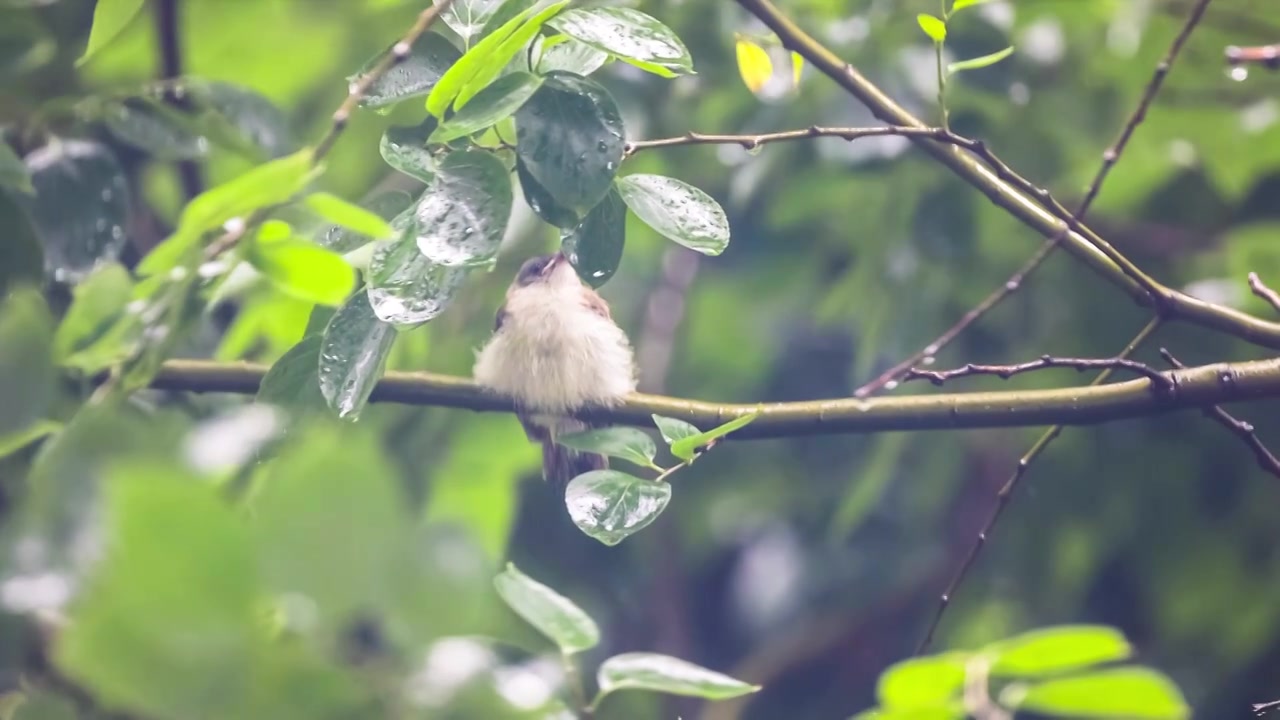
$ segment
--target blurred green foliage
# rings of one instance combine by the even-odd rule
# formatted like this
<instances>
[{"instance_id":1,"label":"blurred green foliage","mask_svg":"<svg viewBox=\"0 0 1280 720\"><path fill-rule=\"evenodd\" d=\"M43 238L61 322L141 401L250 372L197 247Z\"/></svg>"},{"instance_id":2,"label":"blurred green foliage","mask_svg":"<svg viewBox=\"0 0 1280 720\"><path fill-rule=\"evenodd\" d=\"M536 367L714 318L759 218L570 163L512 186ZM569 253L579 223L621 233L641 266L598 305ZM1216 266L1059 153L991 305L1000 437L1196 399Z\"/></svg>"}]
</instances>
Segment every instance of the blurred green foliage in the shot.
<instances>
[{"instance_id":1,"label":"blurred green foliage","mask_svg":"<svg viewBox=\"0 0 1280 720\"><path fill-rule=\"evenodd\" d=\"M426 0L98 2L122 27L99 26L91 0L0 0L0 490L0 717L550 717L576 702L571 689L616 687L597 717L838 718L933 686L952 702L957 666L991 651L1033 677L1043 661L1078 658L1071 671L1137 654L1172 678L1200 717L1249 717L1251 704L1280 698L1276 486L1234 437L1193 414L1068 430L1034 466L942 622L938 647L983 649L903 664L1033 430L806 438L722 445L671 477L671 504L643 531L610 548L581 533L538 477L538 455L510 416L364 403L384 368L465 374L520 261L565 240L638 347L644 388L679 396L744 402L839 397L930 340L1006 278L1041 240L898 138L821 139L759 147L679 146L622 157L622 140L876 123L862 107L809 67L795 80L786 52L765 42L772 73L754 93L742 84L735 43L765 30L733 3L645 1L633 5L672 29L690 58L640 54L601 66L605 54L673 46L655 26L655 46L624 48L570 11L547 22L541 52L538 70L589 73L597 109L582 132L624 131L604 151L630 179L608 194L614 170L555 188L572 156L535 158L532 144L493 153L560 200L511 191L512 217L433 281L447 308L389 273L429 249L378 239L384 228L344 206L289 208L273 236L252 235L257 270L228 268L209 309L196 302L195 280L172 272L199 251L200 235L256 207L264 191L286 198L312 178L307 159L357 75L410 27ZM1216 0L1094 205L1090 224L1156 277L1213 301L1269 313L1243 286L1249 270L1280 283L1276 230L1280 204L1280 74L1226 74L1223 47L1280 41L1272 0ZM1008 164L1070 205L1094 172L1190 6L1185 0L1000 0L969 7L946 22L945 62L977 58L1012 44L1014 55L948 80L950 126L987 142ZM452 210L484 206L461 186L510 183L500 172L437 166L421 144L438 126L423 107L435 79L512 17L493 0L464 0L351 118L312 189L368 208L398 233L412 192L453 187ZM1021 361L1042 354L1112 356L1145 321L1144 312L1064 254L944 353L937 363ZM938 119L935 47L915 18L939 10L935 1L804 0L783 9L918 116ZM95 398L89 377L145 346L121 382L142 386L167 355L275 363L260 399L294 408L290 415L235 397L149 391ZM1021 698L1040 713L1073 698L1125 697L1177 717L1177 692L1144 669L1116 668L1051 679ZM562 99L565 83L510 81L486 97L487 78L461 104L484 119ZM595 642L565 641L493 581L508 559L524 570L514 584L599 629ZM1257 350L1194 328L1168 326L1141 358L1166 345L1188 364L1255 357ZM332 270L334 252L396 296L422 302L399 329L378 301ZM964 386L1036 388L1081 381L1059 370ZM1083 622L1119 627L1071 636L1019 634L1036 627ZM1241 409L1265 439L1280 436L1268 402ZM723 214L663 209L673 193L710 199ZM520 116L479 136L490 148L516 137ZM177 39L180 81L166 78L163 34ZM716 703L620 689L688 689ZM199 189L218 188L195 204L183 178L194 169ZM280 174L244 174L272 158ZM256 178L250 200L231 191Z\"/></svg>"}]
</instances>

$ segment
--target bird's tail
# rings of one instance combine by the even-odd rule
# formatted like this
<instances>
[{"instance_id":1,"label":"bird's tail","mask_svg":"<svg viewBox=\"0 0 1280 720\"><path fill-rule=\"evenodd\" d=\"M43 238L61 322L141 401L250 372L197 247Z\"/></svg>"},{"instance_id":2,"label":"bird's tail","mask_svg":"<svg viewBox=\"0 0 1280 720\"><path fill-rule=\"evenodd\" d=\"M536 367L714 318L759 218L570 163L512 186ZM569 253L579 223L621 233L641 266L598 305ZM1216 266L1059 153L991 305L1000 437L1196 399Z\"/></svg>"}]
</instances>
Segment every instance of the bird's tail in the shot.
<instances>
[{"instance_id":1,"label":"bird's tail","mask_svg":"<svg viewBox=\"0 0 1280 720\"><path fill-rule=\"evenodd\" d=\"M607 457L598 454L578 451L556 443L554 437L587 430L593 426L573 418L559 418L550 426L532 422L531 419L522 418L522 423L530 439L538 441L542 445L543 459L543 477L552 487L562 494L571 480L578 475L595 470L608 469Z\"/></svg>"}]
</instances>

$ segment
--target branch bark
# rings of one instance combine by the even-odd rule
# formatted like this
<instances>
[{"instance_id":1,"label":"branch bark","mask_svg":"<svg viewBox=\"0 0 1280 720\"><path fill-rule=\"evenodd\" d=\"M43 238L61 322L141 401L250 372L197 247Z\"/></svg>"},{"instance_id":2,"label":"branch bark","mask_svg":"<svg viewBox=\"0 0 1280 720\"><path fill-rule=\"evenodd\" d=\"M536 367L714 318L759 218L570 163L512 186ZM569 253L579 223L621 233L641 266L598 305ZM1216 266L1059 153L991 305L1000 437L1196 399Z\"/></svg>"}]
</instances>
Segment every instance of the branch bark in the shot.
<instances>
[{"instance_id":1,"label":"branch bark","mask_svg":"<svg viewBox=\"0 0 1280 720\"><path fill-rule=\"evenodd\" d=\"M1215 364L1166 372L1167 389L1147 378L1096 386L1043 390L938 394L888 398L827 400L755 404L726 404L636 393L619 407L582 413L585 418L638 426L651 426L653 414L683 419L705 429L759 410L760 417L731 438L773 438L809 435L1056 425L1086 425L1280 396L1280 358L1259 361ZM487 393L467 378L428 373L388 373L372 394L371 401L512 413L511 401ZM167 361L151 385L156 390L255 394L267 370L266 366L186 360Z\"/></svg>"}]
</instances>

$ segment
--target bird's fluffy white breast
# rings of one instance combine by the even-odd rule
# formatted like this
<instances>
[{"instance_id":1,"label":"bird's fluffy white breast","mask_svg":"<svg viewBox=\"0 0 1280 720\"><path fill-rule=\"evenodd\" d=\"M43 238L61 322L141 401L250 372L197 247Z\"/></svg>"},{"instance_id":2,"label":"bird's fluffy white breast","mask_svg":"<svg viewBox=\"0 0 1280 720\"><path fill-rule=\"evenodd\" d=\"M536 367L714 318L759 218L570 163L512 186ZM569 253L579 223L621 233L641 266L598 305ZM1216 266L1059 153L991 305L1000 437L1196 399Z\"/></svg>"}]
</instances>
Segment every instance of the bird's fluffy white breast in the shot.
<instances>
[{"instance_id":1,"label":"bird's fluffy white breast","mask_svg":"<svg viewBox=\"0 0 1280 720\"><path fill-rule=\"evenodd\" d=\"M510 297L502 326L479 352L474 370L475 381L488 388L513 398L526 407L551 412L571 411L589 405L612 406L636 386L632 349L624 332L613 323L583 305L580 297L581 289L572 283L549 283L525 288ZM564 270L574 272L566 264Z\"/></svg>"}]
</instances>

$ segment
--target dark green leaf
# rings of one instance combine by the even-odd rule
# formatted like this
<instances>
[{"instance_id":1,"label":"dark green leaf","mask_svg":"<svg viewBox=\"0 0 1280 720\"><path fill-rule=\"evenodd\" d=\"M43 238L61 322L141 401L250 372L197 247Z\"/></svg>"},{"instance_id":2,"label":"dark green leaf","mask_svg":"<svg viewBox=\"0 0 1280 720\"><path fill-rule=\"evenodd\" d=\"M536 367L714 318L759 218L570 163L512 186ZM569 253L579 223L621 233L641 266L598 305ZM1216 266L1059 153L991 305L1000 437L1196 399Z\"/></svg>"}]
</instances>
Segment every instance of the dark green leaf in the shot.
<instances>
[{"instance_id":1,"label":"dark green leaf","mask_svg":"<svg viewBox=\"0 0 1280 720\"><path fill-rule=\"evenodd\" d=\"M679 74L692 74L692 59L688 50L673 31L653 17L634 9L621 7L573 8L561 14L549 23L557 30L586 44L626 61L660 67Z\"/></svg>"},{"instance_id":2,"label":"dark green leaf","mask_svg":"<svg viewBox=\"0 0 1280 720\"><path fill-rule=\"evenodd\" d=\"M756 419L759 412L741 416L709 431L703 432L693 436L685 437L671 443L670 449L673 455L684 460L691 460L699 448L745 426Z\"/></svg>"},{"instance_id":3,"label":"dark green leaf","mask_svg":"<svg viewBox=\"0 0 1280 720\"><path fill-rule=\"evenodd\" d=\"M429 321L437 316L446 308L465 279L467 268L442 266L431 262L418 249L416 223L410 221L404 236L400 240L380 242L374 251L368 271L368 300L378 318L399 326L415 326Z\"/></svg>"},{"instance_id":4,"label":"dark green leaf","mask_svg":"<svg viewBox=\"0 0 1280 720\"><path fill-rule=\"evenodd\" d=\"M583 280L593 287L599 288L613 276L621 261L624 248L626 207L615 187L586 215L580 225L572 230L561 230L561 249Z\"/></svg>"},{"instance_id":5,"label":"dark green leaf","mask_svg":"<svg viewBox=\"0 0 1280 720\"><path fill-rule=\"evenodd\" d=\"M280 158L296 150L297 146L285 114L266 97L249 88L230 83L186 77L179 86L184 94L197 107L207 112L209 119L202 126L211 141L242 151L250 148L270 159Z\"/></svg>"},{"instance_id":6,"label":"dark green leaf","mask_svg":"<svg viewBox=\"0 0 1280 720\"><path fill-rule=\"evenodd\" d=\"M877 689L877 699L886 709L915 708L940 705L957 697L964 686L966 654L958 653L948 653L940 655L910 659L891 666L879 678Z\"/></svg>"},{"instance_id":7,"label":"dark green leaf","mask_svg":"<svg viewBox=\"0 0 1280 720\"><path fill-rule=\"evenodd\" d=\"M25 430L45 415L53 396L53 387L56 377L53 359L53 320L44 300L36 290L25 288L12 293L0 303L0 440Z\"/></svg>"},{"instance_id":8,"label":"dark green leaf","mask_svg":"<svg viewBox=\"0 0 1280 720\"><path fill-rule=\"evenodd\" d=\"M361 101L361 106L373 108L387 106L408 98L427 95L446 72L458 61L462 54L448 39L437 33L429 32L422 35L412 47L410 55L403 61L395 65L384 75L372 84ZM356 74L347 79L353 83L368 72L382 58L381 54L372 59Z\"/></svg>"},{"instance_id":9,"label":"dark green leaf","mask_svg":"<svg viewBox=\"0 0 1280 720\"><path fill-rule=\"evenodd\" d=\"M118 139L161 160L199 159L208 154L209 140L192 132L189 126L176 120L174 111L167 111L154 102L144 99L136 98L124 101L108 103L103 109L102 119L110 132Z\"/></svg>"},{"instance_id":10,"label":"dark green leaf","mask_svg":"<svg viewBox=\"0 0 1280 720\"><path fill-rule=\"evenodd\" d=\"M88 274L98 262L116 260L126 243L125 225L128 219L130 200L128 184L121 167L109 149L100 143L78 140L56 140L24 158L37 194L28 203L32 220L43 243L46 268L58 279L74 282Z\"/></svg>"},{"instance_id":11,"label":"dark green leaf","mask_svg":"<svg viewBox=\"0 0 1280 720\"><path fill-rule=\"evenodd\" d=\"M545 585L534 580L523 573L512 563L508 563L506 569L494 578L494 585L499 595L510 608L556 644L564 654L575 653L587 650L598 645L600 637L597 625L585 612L570 600Z\"/></svg>"},{"instance_id":12,"label":"dark green leaf","mask_svg":"<svg viewBox=\"0 0 1280 720\"><path fill-rule=\"evenodd\" d=\"M543 85L515 115L522 185L527 176L561 208L572 216L572 222L565 224L566 217L550 218L535 192L526 186L525 192L532 208L545 219L563 227L574 227L608 192L623 156L624 148L624 128L614 100L603 87L584 77L561 71L548 73Z\"/></svg>"},{"instance_id":13,"label":"dark green leaf","mask_svg":"<svg viewBox=\"0 0 1280 720\"><path fill-rule=\"evenodd\" d=\"M105 486L106 500L105 524L107 556L88 592L59 636L54 657L59 667L106 706L161 717L182 717L196 707L213 715L222 715L244 692L251 678L257 590L247 530L210 484L179 475L166 466L125 466L112 471Z\"/></svg>"},{"instance_id":14,"label":"dark green leaf","mask_svg":"<svg viewBox=\"0 0 1280 720\"><path fill-rule=\"evenodd\" d=\"M526 20L534 12L532 7L522 11L473 46L445 72L429 93L425 105L429 114L440 119L461 91L481 72L490 64L496 64L499 71L510 59L497 63L497 54L502 45Z\"/></svg>"},{"instance_id":15,"label":"dark green leaf","mask_svg":"<svg viewBox=\"0 0 1280 720\"><path fill-rule=\"evenodd\" d=\"M395 232L379 214L348 202L335 195L324 192L310 194L305 200L306 206L326 220L360 234L378 239L387 239L395 236Z\"/></svg>"},{"instance_id":16,"label":"dark green leaf","mask_svg":"<svg viewBox=\"0 0 1280 720\"><path fill-rule=\"evenodd\" d=\"M1126 659L1131 655L1132 648L1121 633L1113 628L1102 626L1064 626L1029 632L994 644L983 650L994 655L995 659L991 666L991 673L998 676L1033 677L1081 669L1103 663Z\"/></svg>"},{"instance_id":17,"label":"dark green leaf","mask_svg":"<svg viewBox=\"0 0 1280 720\"><path fill-rule=\"evenodd\" d=\"M128 356L129 351L125 346L128 335L110 331L118 326L117 321L133 297L133 282L127 270L116 262L100 266L79 285L73 289L74 299L56 332L54 349L59 365L76 368L84 372L94 372L109 367L111 363Z\"/></svg>"},{"instance_id":18,"label":"dark green leaf","mask_svg":"<svg viewBox=\"0 0 1280 720\"><path fill-rule=\"evenodd\" d=\"M325 305L341 305L356 287L356 271L339 255L307 241L291 240L253 243L248 258L251 263L281 289L298 298Z\"/></svg>"},{"instance_id":19,"label":"dark green leaf","mask_svg":"<svg viewBox=\"0 0 1280 720\"><path fill-rule=\"evenodd\" d=\"M257 556L266 582L277 594L300 596L314 602L321 636L330 641L361 612L379 612L389 607L411 537L407 514L394 469L388 465L376 438L367 431L317 423L288 445L267 467L254 492L250 515Z\"/></svg>"},{"instance_id":20,"label":"dark green leaf","mask_svg":"<svg viewBox=\"0 0 1280 720\"><path fill-rule=\"evenodd\" d=\"M87 45L83 53L77 61L77 65L82 64L116 37L128 25L144 6L144 0L99 0L95 3L93 20Z\"/></svg>"},{"instance_id":21,"label":"dark green leaf","mask_svg":"<svg viewBox=\"0 0 1280 720\"><path fill-rule=\"evenodd\" d=\"M598 671L599 698L620 690L635 689L715 700L728 699L760 691L761 687L749 684L674 657L650 653L626 653L611 657L604 661Z\"/></svg>"},{"instance_id":22,"label":"dark green leaf","mask_svg":"<svg viewBox=\"0 0 1280 720\"><path fill-rule=\"evenodd\" d=\"M577 476L567 485L565 501L571 518L583 532L605 544L612 546L652 523L668 504L671 497L671 487L668 483L646 480L613 470L596 470Z\"/></svg>"},{"instance_id":23,"label":"dark green leaf","mask_svg":"<svg viewBox=\"0 0 1280 720\"><path fill-rule=\"evenodd\" d=\"M321 391L329 405L341 417L355 419L363 408L377 382L383 374L386 358L396 337L395 327L379 320L375 314L365 293L356 293L336 312L326 328L319 357L318 373Z\"/></svg>"},{"instance_id":24,"label":"dark green leaf","mask_svg":"<svg viewBox=\"0 0 1280 720\"><path fill-rule=\"evenodd\" d=\"M442 124L428 139L433 143L446 143L458 138L470 135L491 126L515 113L543 83L540 77L525 72L514 72L500 78L478 93L473 100Z\"/></svg>"},{"instance_id":25,"label":"dark green leaf","mask_svg":"<svg viewBox=\"0 0 1280 720\"><path fill-rule=\"evenodd\" d=\"M0 228L4 228L4 239L0 244L0 298L16 287L26 285L38 286L43 283L45 265L40 241L29 215L16 194L0 191Z\"/></svg>"},{"instance_id":26,"label":"dark green leaf","mask_svg":"<svg viewBox=\"0 0 1280 720\"><path fill-rule=\"evenodd\" d=\"M58 56L58 48L62 42L41 19L42 13L24 9L13 0L9 0L7 9L5 2L0 2L0 78L16 78L47 64Z\"/></svg>"},{"instance_id":27,"label":"dark green leaf","mask_svg":"<svg viewBox=\"0 0 1280 720\"><path fill-rule=\"evenodd\" d=\"M437 126L437 119L429 117L417 126L392 127L385 132L380 143L379 150L384 160L392 167L410 176L427 183L432 180L435 164L434 158L425 147L426 140L433 133Z\"/></svg>"},{"instance_id":28,"label":"dark green leaf","mask_svg":"<svg viewBox=\"0 0 1280 720\"><path fill-rule=\"evenodd\" d=\"M623 426L613 426L557 436L556 443L577 450L620 458L644 467L652 467L657 448L649 435L637 429Z\"/></svg>"},{"instance_id":29,"label":"dark green leaf","mask_svg":"<svg viewBox=\"0 0 1280 720\"><path fill-rule=\"evenodd\" d=\"M34 693L26 696L10 717L0 710L0 716L8 720L77 720L75 704L70 700L61 696L48 693Z\"/></svg>"},{"instance_id":30,"label":"dark green leaf","mask_svg":"<svg viewBox=\"0 0 1280 720\"><path fill-rule=\"evenodd\" d=\"M0 437L0 459L7 457L48 436L56 433L63 427L61 423L48 420L37 420L22 430L15 433Z\"/></svg>"},{"instance_id":31,"label":"dark green leaf","mask_svg":"<svg viewBox=\"0 0 1280 720\"><path fill-rule=\"evenodd\" d=\"M415 212L416 245L423 256L434 264L449 267L488 265L493 262L509 222L513 199L508 169L491 153L486 151L453 151L439 163L435 177L418 202Z\"/></svg>"},{"instance_id":32,"label":"dark green leaf","mask_svg":"<svg viewBox=\"0 0 1280 720\"><path fill-rule=\"evenodd\" d=\"M374 237L356 232L339 225L330 225L324 229L316 239L317 244L332 251L345 254L374 241ZM385 221L389 221L414 204L414 198L406 192L398 190L389 190L375 196L363 205L366 210ZM392 226L393 233L397 230Z\"/></svg>"},{"instance_id":33,"label":"dark green leaf","mask_svg":"<svg viewBox=\"0 0 1280 720\"><path fill-rule=\"evenodd\" d=\"M24 193L33 194L35 190L26 167L10 146L2 139L4 135L0 134L0 189L7 188L17 190Z\"/></svg>"},{"instance_id":34,"label":"dark green leaf","mask_svg":"<svg viewBox=\"0 0 1280 720\"><path fill-rule=\"evenodd\" d=\"M537 54L536 72L543 75L556 70L569 72L583 76L588 76L604 65L609 59L609 54L577 40L561 35L550 38L543 38Z\"/></svg>"},{"instance_id":35,"label":"dark green leaf","mask_svg":"<svg viewBox=\"0 0 1280 720\"><path fill-rule=\"evenodd\" d=\"M1017 708L1047 715L1075 718L1105 718L1119 720L1180 720L1191 717L1190 709L1178 688L1165 675L1143 668L1123 668L1047 681L1031 686L1017 704Z\"/></svg>"},{"instance_id":36,"label":"dark green leaf","mask_svg":"<svg viewBox=\"0 0 1280 720\"><path fill-rule=\"evenodd\" d=\"M701 190L674 178L648 174L635 174L618 179L617 187L627 206L643 221L663 236L700 253L713 256L723 252L730 240L730 230L724 211L717 202Z\"/></svg>"},{"instance_id":37,"label":"dark green leaf","mask_svg":"<svg viewBox=\"0 0 1280 720\"><path fill-rule=\"evenodd\" d=\"M947 29L945 24L941 19L926 13L917 14L917 20L920 27L935 43L940 43L944 41L947 35Z\"/></svg>"},{"instance_id":38,"label":"dark green leaf","mask_svg":"<svg viewBox=\"0 0 1280 720\"><path fill-rule=\"evenodd\" d=\"M522 160L517 158L516 171L526 202L533 211L546 222L562 229L576 228L582 221L576 212L560 205L540 183L532 176Z\"/></svg>"},{"instance_id":39,"label":"dark green leaf","mask_svg":"<svg viewBox=\"0 0 1280 720\"><path fill-rule=\"evenodd\" d=\"M986 55L961 61L950 63L947 67L947 73L951 74L964 71L984 68L995 64L1008 57L1014 52L1014 48L1011 46L1002 50Z\"/></svg>"},{"instance_id":40,"label":"dark green leaf","mask_svg":"<svg viewBox=\"0 0 1280 720\"><path fill-rule=\"evenodd\" d=\"M669 445L679 440L700 435L701 431L693 425L682 420L656 415L651 415L664 441Z\"/></svg>"},{"instance_id":41,"label":"dark green leaf","mask_svg":"<svg viewBox=\"0 0 1280 720\"><path fill-rule=\"evenodd\" d=\"M478 64L475 74L463 85L454 102L455 109L460 110L499 76L516 55L524 51L546 21L557 14L568 5L569 0L561 0L538 12L522 24Z\"/></svg>"},{"instance_id":42,"label":"dark green leaf","mask_svg":"<svg viewBox=\"0 0 1280 720\"><path fill-rule=\"evenodd\" d=\"M319 367L322 338L319 334L307 336L278 359L271 367L261 382L256 398L257 402L272 404L301 415L311 410L326 407L327 403L320 389Z\"/></svg>"}]
</instances>

